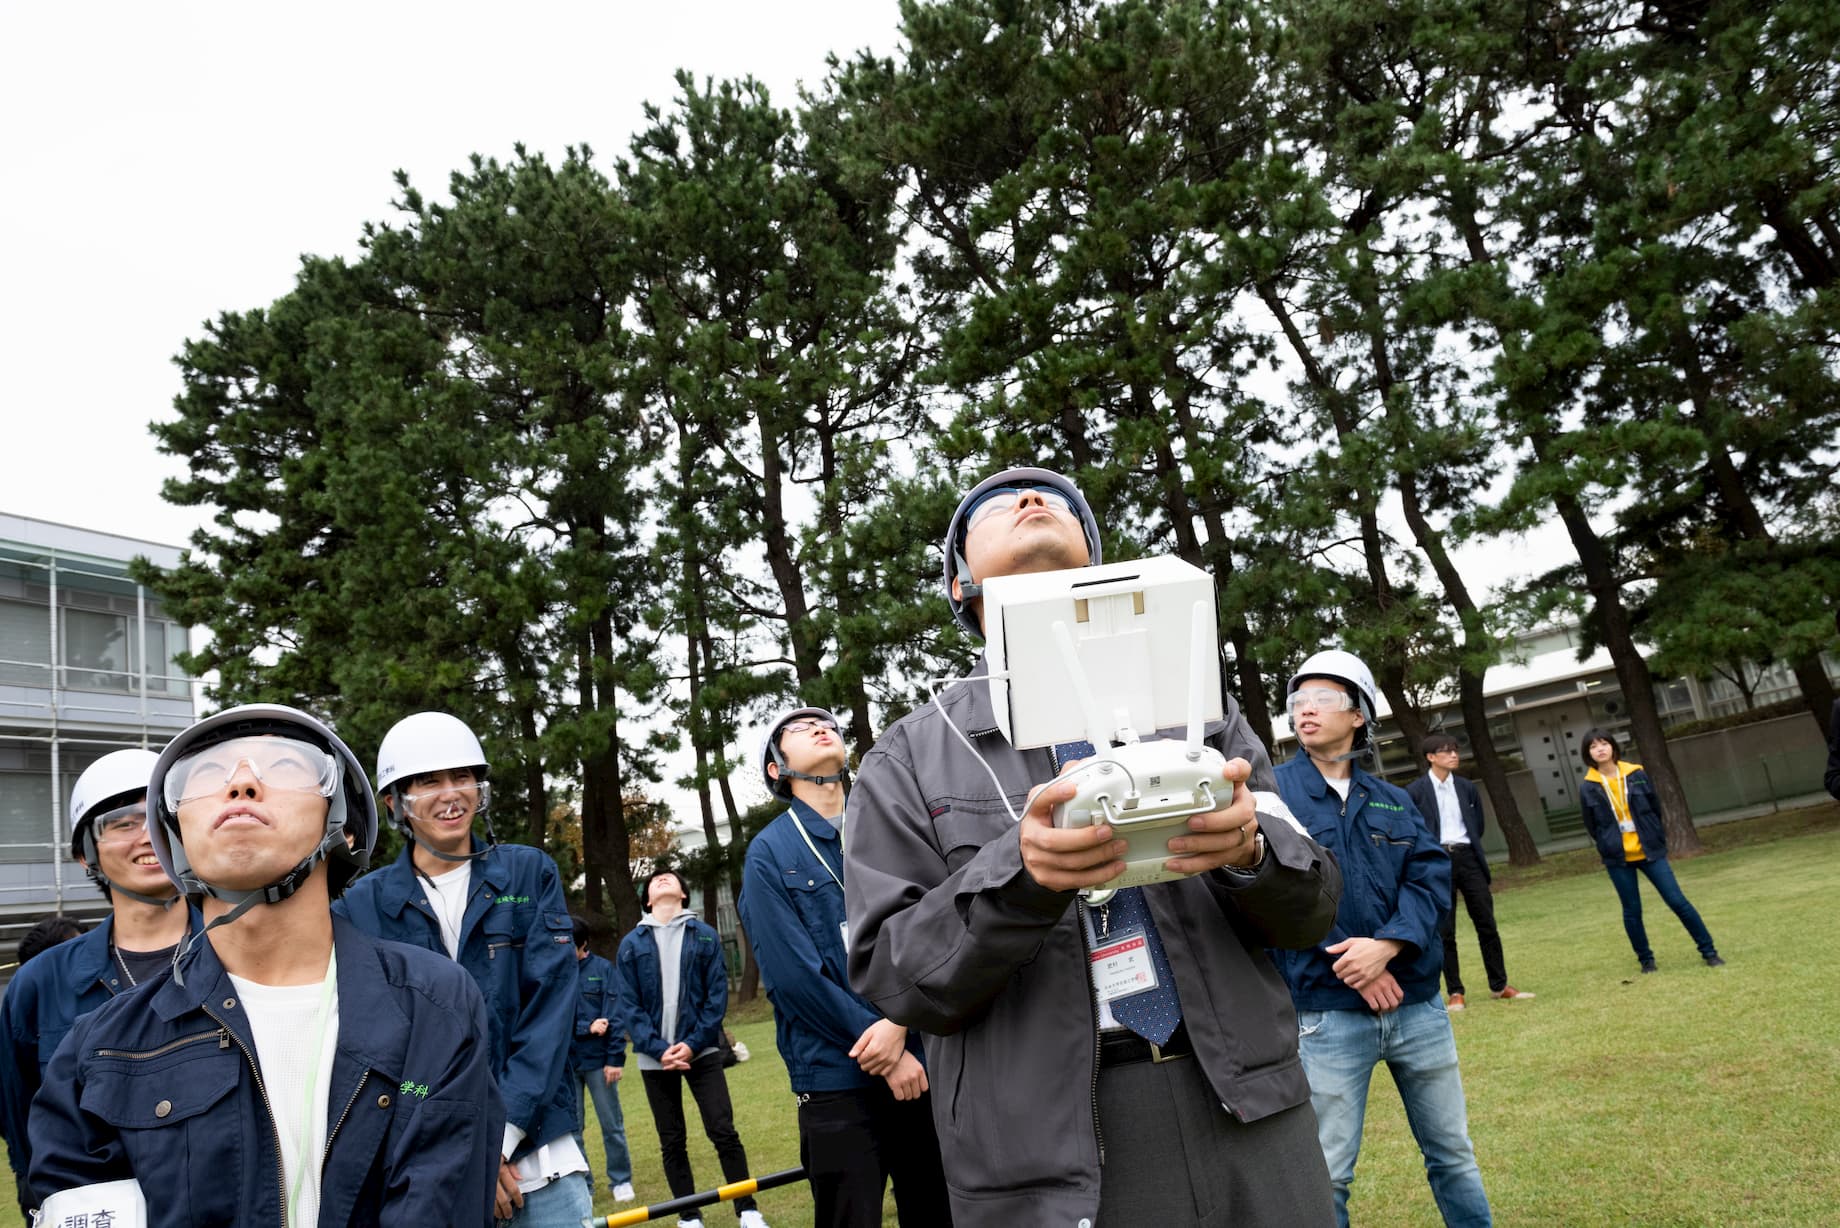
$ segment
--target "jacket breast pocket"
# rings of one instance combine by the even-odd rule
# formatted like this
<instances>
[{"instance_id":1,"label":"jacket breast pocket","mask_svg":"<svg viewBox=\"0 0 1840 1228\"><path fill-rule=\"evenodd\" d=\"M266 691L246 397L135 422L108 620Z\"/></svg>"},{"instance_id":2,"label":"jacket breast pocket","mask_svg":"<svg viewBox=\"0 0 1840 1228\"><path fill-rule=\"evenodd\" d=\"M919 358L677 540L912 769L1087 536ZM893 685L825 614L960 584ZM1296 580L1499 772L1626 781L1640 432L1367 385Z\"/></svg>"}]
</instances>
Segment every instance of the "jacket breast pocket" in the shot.
<instances>
[{"instance_id":1,"label":"jacket breast pocket","mask_svg":"<svg viewBox=\"0 0 1840 1228\"><path fill-rule=\"evenodd\" d=\"M219 1049L220 1032L212 1029L146 1052L101 1049L88 1073L80 1099L82 1109L115 1129L132 1171L149 1195L165 1201L175 1223L246 1222L248 1185L258 1147L252 1131L271 1128L267 1122L258 1123L236 1100L245 1060L237 1048ZM269 1188L266 1178L253 1188Z\"/></svg>"},{"instance_id":2,"label":"jacket breast pocket","mask_svg":"<svg viewBox=\"0 0 1840 1228\"><path fill-rule=\"evenodd\" d=\"M1416 848L1422 829L1408 817L1389 812L1374 812L1370 810L1368 818L1369 838L1379 859L1389 868L1391 881L1397 882L1406 862Z\"/></svg>"},{"instance_id":3,"label":"jacket breast pocket","mask_svg":"<svg viewBox=\"0 0 1840 1228\"><path fill-rule=\"evenodd\" d=\"M935 804L933 824L936 839L950 872L956 872L972 859L982 847L1014 826L1000 799L951 800Z\"/></svg>"},{"instance_id":4,"label":"jacket breast pocket","mask_svg":"<svg viewBox=\"0 0 1840 1228\"><path fill-rule=\"evenodd\" d=\"M822 957L842 942L840 926L844 919L842 892L821 867L804 864L788 868L784 878L786 895L805 933Z\"/></svg>"}]
</instances>

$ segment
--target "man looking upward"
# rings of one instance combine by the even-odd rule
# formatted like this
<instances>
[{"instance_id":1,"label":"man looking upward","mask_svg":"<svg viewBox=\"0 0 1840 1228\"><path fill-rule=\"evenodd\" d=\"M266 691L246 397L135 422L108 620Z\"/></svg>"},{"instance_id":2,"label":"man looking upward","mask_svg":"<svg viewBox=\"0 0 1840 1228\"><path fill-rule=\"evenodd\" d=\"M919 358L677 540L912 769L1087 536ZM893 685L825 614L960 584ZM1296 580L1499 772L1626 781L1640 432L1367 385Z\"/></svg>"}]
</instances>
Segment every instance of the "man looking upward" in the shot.
<instances>
[{"instance_id":1,"label":"man looking upward","mask_svg":"<svg viewBox=\"0 0 1840 1228\"><path fill-rule=\"evenodd\" d=\"M56 1053L30 1116L35 1147L29 1179L49 1224L127 1222L142 1198L148 1224L183 1228L211 1225L486 1225L492 1210L491 1156L504 1120L485 1053L483 1002L472 982L444 959L372 938L330 913L329 902L368 861L378 828L374 799L355 756L329 728L309 714L278 705L246 705L208 716L175 738L160 755L148 781L148 831L160 864L179 891L204 896L205 927L169 966L77 1024Z\"/></svg>"},{"instance_id":2,"label":"man looking upward","mask_svg":"<svg viewBox=\"0 0 1840 1228\"><path fill-rule=\"evenodd\" d=\"M1271 789L1267 757L1231 699L1205 735L1224 758L1221 811L1191 817L1168 842L1170 870L1191 876L1118 892L1105 906L1088 907L1077 894L1123 873L1125 844L1109 825L1056 829L1051 811L1076 791L1055 774L1094 749L1084 744L1019 751L999 734L981 662L973 673L891 727L864 759L848 808L845 881L852 986L890 1020L922 1031L954 1221L959 1227L1326 1224L1333 1213L1287 997L1265 948L1312 945L1329 929L1341 884L1326 853L1248 788ZM981 583L994 577L1083 567L1100 561L1100 527L1076 485L1047 469L1006 469L971 488L950 521L944 544L946 598L963 628L982 636Z\"/></svg>"},{"instance_id":3,"label":"man looking upward","mask_svg":"<svg viewBox=\"0 0 1840 1228\"><path fill-rule=\"evenodd\" d=\"M847 752L836 716L823 708L797 707L778 715L768 726L759 756L763 782L790 807L749 842L739 909L774 1008L777 1040L798 1103L801 1161L808 1173L817 1228L880 1228L885 1187L892 1178L900 1223L907 1228L951 1225L919 1038L885 1017L849 987L846 951L843 843Z\"/></svg>"},{"instance_id":4,"label":"man looking upward","mask_svg":"<svg viewBox=\"0 0 1840 1228\"><path fill-rule=\"evenodd\" d=\"M1286 704L1301 749L1275 772L1282 797L1316 840L1339 857L1346 883L1328 942L1313 949L1282 951L1277 957L1297 1008L1300 1043L1341 1228L1348 1225L1347 1203L1360 1147L1369 1085L1375 1065L1386 1063L1402 1097L1437 1205L1447 1225L1476 1228L1492 1221L1467 1128L1466 1109L1451 1024L1437 993L1442 944L1437 933L1450 899L1449 861L1405 792L1358 767L1372 743L1376 709L1375 689L1369 668L1348 651L1330 650L1314 654L1289 681Z\"/></svg>"}]
</instances>

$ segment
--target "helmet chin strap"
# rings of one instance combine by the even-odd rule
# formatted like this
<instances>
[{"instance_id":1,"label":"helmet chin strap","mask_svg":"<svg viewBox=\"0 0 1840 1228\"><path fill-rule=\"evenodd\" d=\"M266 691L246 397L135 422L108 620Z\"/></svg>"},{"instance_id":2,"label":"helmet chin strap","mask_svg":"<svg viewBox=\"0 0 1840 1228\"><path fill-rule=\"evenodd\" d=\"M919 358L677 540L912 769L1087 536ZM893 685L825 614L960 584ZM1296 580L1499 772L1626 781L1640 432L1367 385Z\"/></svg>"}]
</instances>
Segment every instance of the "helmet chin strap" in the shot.
<instances>
[{"instance_id":1,"label":"helmet chin strap","mask_svg":"<svg viewBox=\"0 0 1840 1228\"><path fill-rule=\"evenodd\" d=\"M233 904L230 911L209 923L176 952L173 963L174 981L181 986L185 984L182 963L210 931L235 921L257 904L279 903L292 896L308 881L317 865L345 843L346 802L341 778L329 803L324 835L316 848L279 879L265 887L251 890L234 890L217 887L204 881L191 871L189 859L179 873L182 893L207 895Z\"/></svg>"},{"instance_id":2,"label":"helmet chin strap","mask_svg":"<svg viewBox=\"0 0 1840 1228\"><path fill-rule=\"evenodd\" d=\"M822 785L827 785L847 782L848 777L847 769L840 768L838 772L827 775L815 775L798 771L780 762L780 779L788 779L801 780Z\"/></svg>"},{"instance_id":3,"label":"helmet chin strap","mask_svg":"<svg viewBox=\"0 0 1840 1228\"><path fill-rule=\"evenodd\" d=\"M499 841L493 829L489 812L489 805L482 805L476 813L483 823L485 848L462 854L449 854L416 837L406 798L400 786L392 785L389 794L393 800L392 815L406 840L439 860L455 864L462 864L486 857ZM486 798L489 803L489 793Z\"/></svg>"},{"instance_id":4,"label":"helmet chin strap","mask_svg":"<svg viewBox=\"0 0 1840 1228\"><path fill-rule=\"evenodd\" d=\"M778 742L780 734L776 732L769 746L773 762L778 769L778 779L782 781L799 780L821 785L848 783L847 756L837 772L826 775L818 775L802 772L790 767ZM790 788L788 784L786 795L790 796Z\"/></svg>"},{"instance_id":5,"label":"helmet chin strap","mask_svg":"<svg viewBox=\"0 0 1840 1228\"><path fill-rule=\"evenodd\" d=\"M235 921L257 904L279 903L295 894L308 880L319 862L325 860L336 844L344 843L343 820L338 827L328 832L320 844L283 877L263 888L243 891L218 888L188 873L181 876L187 893L199 893L232 903L230 911L209 923L188 941L174 958L174 980L183 987L184 977L181 963L203 937L212 930Z\"/></svg>"}]
</instances>

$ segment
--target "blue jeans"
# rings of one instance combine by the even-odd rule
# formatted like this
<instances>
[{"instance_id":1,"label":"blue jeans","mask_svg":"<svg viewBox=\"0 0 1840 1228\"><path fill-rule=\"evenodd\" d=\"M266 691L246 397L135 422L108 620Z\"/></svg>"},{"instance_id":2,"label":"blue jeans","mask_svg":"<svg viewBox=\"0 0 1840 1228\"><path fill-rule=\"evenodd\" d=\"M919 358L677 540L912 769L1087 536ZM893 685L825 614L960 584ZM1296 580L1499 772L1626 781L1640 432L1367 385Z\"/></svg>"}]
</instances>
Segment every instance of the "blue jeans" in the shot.
<instances>
[{"instance_id":1,"label":"blue jeans","mask_svg":"<svg viewBox=\"0 0 1840 1228\"><path fill-rule=\"evenodd\" d=\"M618 1084L605 1085L600 1068L576 1073L593 1105L600 1125L605 1153L607 1179L610 1185L615 1186L632 1181L630 1153L624 1131L622 1106L618 1096ZM585 1143L578 1132L578 1140L586 1153Z\"/></svg>"},{"instance_id":2,"label":"blue jeans","mask_svg":"<svg viewBox=\"0 0 1840 1228\"><path fill-rule=\"evenodd\" d=\"M1361 1140L1370 1080L1375 1064L1385 1062L1400 1093L1411 1128L1424 1158L1429 1185L1447 1226L1491 1225L1491 1214L1467 1130L1467 1116L1454 1039L1444 1005L1435 996L1381 1015L1362 1010L1299 1010L1299 1046L1333 1192L1338 1225L1348 1225L1347 1203Z\"/></svg>"},{"instance_id":3,"label":"blue jeans","mask_svg":"<svg viewBox=\"0 0 1840 1228\"><path fill-rule=\"evenodd\" d=\"M1625 930L1639 961L1647 964L1654 959L1643 922L1637 871L1646 875L1663 900L1677 916L1695 943L1701 957L1710 958L1717 954L1713 939L1693 905L1687 900L1666 858L1662 857L1606 866L1621 903Z\"/></svg>"},{"instance_id":4,"label":"blue jeans","mask_svg":"<svg viewBox=\"0 0 1840 1228\"><path fill-rule=\"evenodd\" d=\"M525 1193L524 1207L508 1222L516 1228L579 1228L582 1220L592 1214L592 1202L587 1174L576 1171L558 1178L542 1188Z\"/></svg>"}]
</instances>

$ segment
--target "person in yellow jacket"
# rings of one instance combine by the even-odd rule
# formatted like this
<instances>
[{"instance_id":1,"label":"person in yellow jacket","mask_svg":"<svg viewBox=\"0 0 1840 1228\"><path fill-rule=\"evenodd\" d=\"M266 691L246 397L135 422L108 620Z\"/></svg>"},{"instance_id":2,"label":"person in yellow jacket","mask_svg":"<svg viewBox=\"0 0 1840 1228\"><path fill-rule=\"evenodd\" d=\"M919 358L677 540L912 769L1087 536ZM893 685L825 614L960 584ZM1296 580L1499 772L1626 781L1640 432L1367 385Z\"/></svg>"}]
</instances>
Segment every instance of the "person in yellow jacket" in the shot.
<instances>
[{"instance_id":1,"label":"person in yellow jacket","mask_svg":"<svg viewBox=\"0 0 1840 1228\"><path fill-rule=\"evenodd\" d=\"M1713 939L1696 909L1687 899L1668 863L1665 834L1653 787L1641 765L1622 761L1616 739L1605 729L1587 730L1580 744L1587 774L1579 793L1585 825L1605 865L1622 904L1624 927L1644 974L1658 971L1643 923L1637 873L1644 874L1684 926L1708 967L1724 966Z\"/></svg>"}]
</instances>

